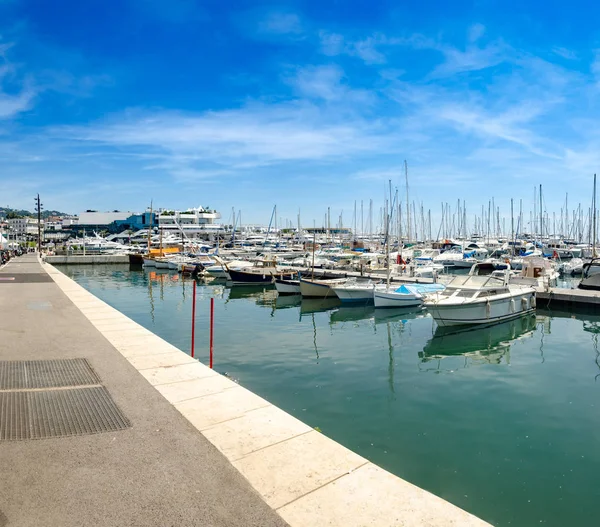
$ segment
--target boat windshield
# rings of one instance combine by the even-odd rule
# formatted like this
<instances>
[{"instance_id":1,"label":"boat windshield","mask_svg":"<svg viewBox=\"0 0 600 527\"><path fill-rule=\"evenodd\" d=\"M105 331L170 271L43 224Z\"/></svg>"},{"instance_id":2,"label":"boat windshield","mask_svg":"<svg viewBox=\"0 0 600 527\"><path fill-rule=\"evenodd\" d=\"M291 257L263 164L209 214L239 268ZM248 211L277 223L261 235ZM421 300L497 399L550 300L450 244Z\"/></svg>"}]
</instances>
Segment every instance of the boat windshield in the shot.
<instances>
[{"instance_id":1,"label":"boat windshield","mask_svg":"<svg viewBox=\"0 0 600 527\"><path fill-rule=\"evenodd\" d=\"M493 288L501 287L505 285L504 276L503 277L491 275L484 276L472 275L458 275L446 286L449 288L468 288L472 289Z\"/></svg>"}]
</instances>

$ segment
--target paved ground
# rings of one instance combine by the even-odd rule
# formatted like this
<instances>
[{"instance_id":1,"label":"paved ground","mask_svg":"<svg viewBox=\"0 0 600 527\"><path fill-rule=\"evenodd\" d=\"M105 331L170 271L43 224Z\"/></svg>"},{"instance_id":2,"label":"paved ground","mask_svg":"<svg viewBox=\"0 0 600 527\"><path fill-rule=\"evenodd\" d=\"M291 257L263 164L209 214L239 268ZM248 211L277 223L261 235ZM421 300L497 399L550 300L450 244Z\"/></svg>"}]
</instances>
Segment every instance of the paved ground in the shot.
<instances>
[{"instance_id":1,"label":"paved ground","mask_svg":"<svg viewBox=\"0 0 600 527\"><path fill-rule=\"evenodd\" d=\"M87 358L118 405L132 423L132 428L118 432L76 437L25 441L0 441L0 527L140 526L245 526L282 526L286 524L261 498L229 462L115 350L53 282L32 282L44 272L34 255L28 255L12 260L0 273L0 310L0 360L31 360L73 358Z\"/></svg>"}]
</instances>

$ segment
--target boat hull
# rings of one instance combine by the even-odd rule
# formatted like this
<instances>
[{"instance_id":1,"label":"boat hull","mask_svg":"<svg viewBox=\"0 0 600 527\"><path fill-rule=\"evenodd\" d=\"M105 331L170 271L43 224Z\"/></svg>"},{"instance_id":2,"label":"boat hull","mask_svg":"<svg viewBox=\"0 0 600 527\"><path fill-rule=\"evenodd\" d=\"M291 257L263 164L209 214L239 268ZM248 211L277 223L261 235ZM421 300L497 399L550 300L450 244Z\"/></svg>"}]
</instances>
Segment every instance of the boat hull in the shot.
<instances>
[{"instance_id":1,"label":"boat hull","mask_svg":"<svg viewBox=\"0 0 600 527\"><path fill-rule=\"evenodd\" d=\"M154 259L152 258L143 258L143 263L144 267L156 267L156 263Z\"/></svg>"},{"instance_id":2,"label":"boat hull","mask_svg":"<svg viewBox=\"0 0 600 527\"><path fill-rule=\"evenodd\" d=\"M330 284L322 283L300 279L300 287L301 295L306 298L338 298L331 286L335 284Z\"/></svg>"},{"instance_id":3,"label":"boat hull","mask_svg":"<svg viewBox=\"0 0 600 527\"><path fill-rule=\"evenodd\" d=\"M461 325L488 324L508 320L535 312L535 293L529 290L522 293L499 299L460 304L436 304L434 300L425 302L426 307L438 324L443 327Z\"/></svg>"},{"instance_id":4,"label":"boat hull","mask_svg":"<svg viewBox=\"0 0 600 527\"><path fill-rule=\"evenodd\" d=\"M373 287L354 288L350 287L345 287L332 287L333 290L343 304L356 303L360 303L365 304L373 302Z\"/></svg>"},{"instance_id":5,"label":"boat hull","mask_svg":"<svg viewBox=\"0 0 600 527\"><path fill-rule=\"evenodd\" d=\"M217 268L216 266L214 267L209 267L204 269L206 273L207 273L212 277L216 279L220 279L231 280L231 276L230 275L225 268L221 267Z\"/></svg>"},{"instance_id":6,"label":"boat hull","mask_svg":"<svg viewBox=\"0 0 600 527\"><path fill-rule=\"evenodd\" d=\"M270 269L265 269L258 272L254 272L231 269L228 270L231 280L235 286L237 284L242 285L268 285L272 283L274 277L284 279L292 279L298 273L282 272L281 270L268 268Z\"/></svg>"},{"instance_id":7,"label":"boat hull","mask_svg":"<svg viewBox=\"0 0 600 527\"><path fill-rule=\"evenodd\" d=\"M155 264L154 266L158 269L169 269L169 262L167 261L156 261L155 259Z\"/></svg>"},{"instance_id":8,"label":"boat hull","mask_svg":"<svg viewBox=\"0 0 600 527\"><path fill-rule=\"evenodd\" d=\"M299 281L295 280L287 280L275 279L275 287L279 295L300 295L301 293Z\"/></svg>"}]
</instances>

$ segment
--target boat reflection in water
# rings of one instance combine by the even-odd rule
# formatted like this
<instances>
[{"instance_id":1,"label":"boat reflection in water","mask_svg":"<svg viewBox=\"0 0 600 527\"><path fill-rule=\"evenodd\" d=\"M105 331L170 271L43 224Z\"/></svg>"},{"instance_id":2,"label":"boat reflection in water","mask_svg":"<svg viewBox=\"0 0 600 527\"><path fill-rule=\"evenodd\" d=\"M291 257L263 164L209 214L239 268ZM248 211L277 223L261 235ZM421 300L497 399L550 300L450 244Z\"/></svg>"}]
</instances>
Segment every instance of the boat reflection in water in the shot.
<instances>
[{"instance_id":1,"label":"boat reflection in water","mask_svg":"<svg viewBox=\"0 0 600 527\"><path fill-rule=\"evenodd\" d=\"M464 357L464 367L473 364L493 364L510 363L510 349L514 341L520 339L532 336L536 326L536 315L516 319L483 327L476 327L470 326L462 328L437 326L433 336L418 354L422 362L437 361L450 357Z\"/></svg>"},{"instance_id":2,"label":"boat reflection in water","mask_svg":"<svg viewBox=\"0 0 600 527\"><path fill-rule=\"evenodd\" d=\"M273 306L276 309L284 309L288 308L299 307L302 301L302 297L299 295L278 295L275 299Z\"/></svg>"},{"instance_id":3,"label":"boat reflection in water","mask_svg":"<svg viewBox=\"0 0 600 527\"><path fill-rule=\"evenodd\" d=\"M366 320L378 324L389 322L399 322L404 323L409 320L426 316L426 312L421 308L391 308L383 310L376 310L373 305L367 306L345 307L343 305L331 313L329 322L333 325L348 322L357 322L362 320Z\"/></svg>"},{"instance_id":4,"label":"boat reflection in water","mask_svg":"<svg viewBox=\"0 0 600 527\"><path fill-rule=\"evenodd\" d=\"M227 288L229 292L228 296L228 300L249 299L259 300L262 298L269 298L274 301L276 290L271 286L262 287L250 286L236 286Z\"/></svg>"},{"instance_id":5,"label":"boat reflection in water","mask_svg":"<svg viewBox=\"0 0 600 527\"><path fill-rule=\"evenodd\" d=\"M313 313L325 312L333 309L341 305L339 298L335 297L329 298L302 298L300 304L300 316L305 315Z\"/></svg>"}]
</instances>

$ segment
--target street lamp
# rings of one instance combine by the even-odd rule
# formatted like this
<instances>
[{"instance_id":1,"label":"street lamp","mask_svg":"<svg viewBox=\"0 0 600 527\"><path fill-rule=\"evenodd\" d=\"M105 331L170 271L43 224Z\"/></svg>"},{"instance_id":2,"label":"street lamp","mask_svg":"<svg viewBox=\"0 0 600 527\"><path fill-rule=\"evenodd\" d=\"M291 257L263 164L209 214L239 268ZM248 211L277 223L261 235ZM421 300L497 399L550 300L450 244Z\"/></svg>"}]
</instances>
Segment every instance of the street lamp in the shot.
<instances>
[{"instance_id":1,"label":"street lamp","mask_svg":"<svg viewBox=\"0 0 600 527\"><path fill-rule=\"evenodd\" d=\"M41 211L43 207L43 205L40 200L39 194L37 194L37 196L34 200L36 207L37 212L38 228L38 253L41 254Z\"/></svg>"}]
</instances>

